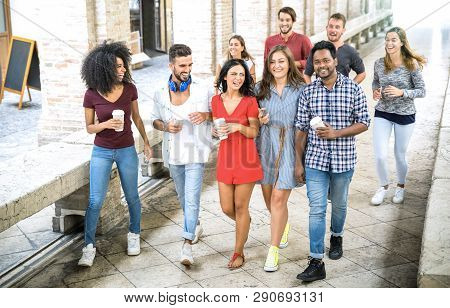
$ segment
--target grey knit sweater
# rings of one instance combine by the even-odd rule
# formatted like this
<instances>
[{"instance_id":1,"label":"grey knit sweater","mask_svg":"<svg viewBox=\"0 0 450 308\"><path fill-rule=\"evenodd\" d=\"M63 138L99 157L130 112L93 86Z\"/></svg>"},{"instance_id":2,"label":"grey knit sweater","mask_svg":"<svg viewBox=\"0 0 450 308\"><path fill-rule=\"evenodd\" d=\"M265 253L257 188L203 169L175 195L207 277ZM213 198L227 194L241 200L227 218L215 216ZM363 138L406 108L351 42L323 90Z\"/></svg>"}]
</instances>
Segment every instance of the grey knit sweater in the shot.
<instances>
[{"instance_id":1,"label":"grey knit sweater","mask_svg":"<svg viewBox=\"0 0 450 308\"><path fill-rule=\"evenodd\" d=\"M374 66L374 78L372 84L372 91L381 87L384 88L390 85L400 89L404 90L404 95L401 97L396 97L392 98L382 95L382 97L376 105L375 109L380 111L402 115L410 115L416 113L414 102L414 98L425 97L425 85L420 68L413 71L410 71L404 66L399 67L386 74L385 71L384 58L376 59Z\"/></svg>"}]
</instances>

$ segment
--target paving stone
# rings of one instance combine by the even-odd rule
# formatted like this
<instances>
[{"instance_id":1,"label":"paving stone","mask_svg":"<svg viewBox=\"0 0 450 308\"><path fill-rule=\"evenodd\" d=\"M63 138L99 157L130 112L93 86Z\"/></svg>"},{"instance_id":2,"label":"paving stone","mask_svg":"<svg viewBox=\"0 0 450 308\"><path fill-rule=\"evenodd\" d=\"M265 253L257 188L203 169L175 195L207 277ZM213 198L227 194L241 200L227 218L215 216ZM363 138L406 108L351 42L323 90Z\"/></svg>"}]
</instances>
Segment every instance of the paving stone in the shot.
<instances>
[{"instance_id":1,"label":"paving stone","mask_svg":"<svg viewBox=\"0 0 450 308\"><path fill-rule=\"evenodd\" d=\"M195 263L191 266L187 267L179 263L175 263L175 265L185 272L190 277L195 280L202 280L214 277L222 276L228 274L242 271L242 269L236 269L230 270L227 265L229 260L221 254L217 253L216 254L199 257L194 259Z\"/></svg>"},{"instance_id":2,"label":"paving stone","mask_svg":"<svg viewBox=\"0 0 450 308\"><path fill-rule=\"evenodd\" d=\"M17 225L21 230L24 233L30 233L48 231L52 231L52 217L50 216L42 216L40 217L35 217L29 218L25 220L20 221Z\"/></svg>"},{"instance_id":3,"label":"paving stone","mask_svg":"<svg viewBox=\"0 0 450 308\"><path fill-rule=\"evenodd\" d=\"M0 273L15 265L22 260L36 252L36 250L28 250L28 251L4 255L0 255Z\"/></svg>"},{"instance_id":4,"label":"paving stone","mask_svg":"<svg viewBox=\"0 0 450 308\"><path fill-rule=\"evenodd\" d=\"M421 249L421 238L412 238L380 244L385 248L411 261L419 261L420 257Z\"/></svg>"},{"instance_id":5,"label":"paving stone","mask_svg":"<svg viewBox=\"0 0 450 308\"><path fill-rule=\"evenodd\" d=\"M37 249L49 244L53 241L62 236L62 234L60 233L55 232L51 231L44 231L42 232L38 232L26 234L26 236L35 248Z\"/></svg>"},{"instance_id":6,"label":"paving stone","mask_svg":"<svg viewBox=\"0 0 450 308\"><path fill-rule=\"evenodd\" d=\"M182 284L174 286L171 286L171 288L202 288L201 285L196 282L189 282L191 283Z\"/></svg>"},{"instance_id":7,"label":"paving stone","mask_svg":"<svg viewBox=\"0 0 450 308\"><path fill-rule=\"evenodd\" d=\"M347 228L351 228L358 227L366 226L376 224L380 222L379 220L367 214L361 212L360 209L357 210L350 208L347 209L346 224Z\"/></svg>"},{"instance_id":8,"label":"paving stone","mask_svg":"<svg viewBox=\"0 0 450 308\"><path fill-rule=\"evenodd\" d=\"M173 225L175 223L169 219L165 216L158 212L153 212L151 213L144 213L142 214L141 223L141 230L143 230L160 227L163 226Z\"/></svg>"},{"instance_id":9,"label":"paving stone","mask_svg":"<svg viewBox=\"0 0 450 308\"><path fill-rule=\"evenodd\" d=\"M202 238L202 241L215 250L219 252L234 251L235 241L235 232L228 232L226 233L213 235ZM259 246L263 244L250 236L249 237L244 247L250 247Z\"/></svg>"},{"instance_id":10,"label":"paving stone","mask_svg":"<svg viewBox=\"0 0 450 308\"><path fill-rule=\"evenodd\" d=\"M151 229L145 230L141 232L141 238L149 244L153 246L161 244L171 243L179 241L182 237L183 230L180 226L176 225L169 225L171 226L166 226L158 228Z\"/></svg>"},{"instance_id":11,"label":"paving stone","mask_svg":"<svg viewBox=\"0 0 450 308\"><path fill-rule=\"evenodd\" d=\"M30 242L24 235L19 235L21 236L8 237L0 240L0 255L12 254L13 253L18 253L34 249L34 248Z\"/></svg>"},{"instance_id":12,"label":"paving stone","mask_svg":"<svg viewBox=\"0 0 450 308\"><path fill-rule=\"evenodd\" d=\"M391 225L406 232L415 236L419 238L423 237L422 236L424 224L424 218L422 217L414 217L412 218L405 219L394 221L389 222L387 223Z\"/></svg>"},{"instance_id":13,"label":"paving stone","mask_svg":"<svg viewBox=\"0 0 450 308\"><path fill-rule=\"evenodd\" d=\"M296 275L301 272L302 272L302 268L294 262L287 262L280 265L278 270L274 272L265 272L263 268L264 267L260 267L249 270L247 270L248 273L266 285L267 287L288 288L296 287L301 284L301 281L296 278Z\"/></svg>"},{"instance_id":14,"label":"paving stone","mask_svg":"<svg viewBox=\"0 0 450 308\"><path fill-rule=\"evenodd\" d=\"M134 285L139 288L159 288L170 287L194 281L180 269L172 264L165 264L163 265L155 266L137 270L123 273L124 276Z\"/></svg>"},{"instance_id":15,"label":"paving stone","mask_svg":"<svg viewBox=\"0 0 450 308\"><path fill-rule=\"evenodd\" d=\"M65 264L54 264L48 266L43 270L39 273L26 282L22 287L29 288L63 288L67 286L64 282L65 274L67 274L66 269L69 267Z\"/></svg>"},{"instance_id":16,"label":"paving stone","mask_svg":"<svg viewBox=\"0 0 450 308\"><path fill-rule=\"evenodd\" d=\"M120 253L107 255L105 258L121 272L125 272L153 266L169 263L171 262L152 247L146 247L141 249L141 253L136 256L128 256L126 252L122 252Z\"/></svg>"},{"instance_id":17,"label":"paving stone","mask_svg":"<svg viewBox=\"0 0 450 308\"><path fill-rule=\"evenodd\" d=\"M412 235L401 230L391 226L385 223L380 223L373 225L355 228L349 229L354 233L363 237L369 240L379 244L408 238L412 237Z\"/></svg>"},{"instance_id":18,"label":"paving stone","mask_svg":"<svg viewBox=\"0 0 450 308\"><path fill-rule=\"evenodd\" d=\"M64 267L64 271L60 273L64 278L64 283L68 285L77 282L79 282L118 273L117 269L102 256L97 255L92 266L93 267L82 267L77 265L77 261L68 264Z\"/></svg>"},{"instance_id":19,"label":"paving stone","mask_svg":"<svg viewBox=\"0 0 450 308\"><path fill-rule=\"evenodd\" d=\"M164 257L168 259L172 262L179 262L181 254L181 248L184 241L181 241L153 246L156 250L160 252ZM192 248L194 260L200 257L208 255L216 254L217 252L206 244L201 240L198 243L194 244Z\"/></svg>"},{"instance_id":20,"label":"paving stone","mask_svg":"<svg viewBox=\"0 0 450 308\"><path fill-rule=\"evenodd\" d=\"M269 247L264 245L262 246L246 247L244 251L245 258L245 262L242 268L246 270L257 268L263 268L268 253ZM291 261L279 253L279 265ZM233 254L233 250L221 253L229 260Z\"/></svg>"},{"instance_id":21,"label":"paving stone","mask_svg":"<svg viewBox=\"0 0 450 308\"><path fill-rule=\"evenodd\" d=\"M263 283L248 273L243 271L239 272L233 273L227 275L196 281L204 288L229 288L231 285L235 288L258 288L267 287Z\"/></svg>"},{"instance_id":22,"label":"paving stone","mask_svg":"<svg viewBox=\"0 0 450 308\"><path fill-rule=\"evenodd\" d=\"M390 204L383 204L379 206L372 206L371 208L361 209L360 211L368 215L373 218L377 219L384 222L388 222L405 219L407 218L416 217L417 215L408 211L400 209Z\"/></svg>"},{"instance_id":23,"label":"paving stone","mask_svg":"<svg viewBox=\"0 0 450 308\"><path fill-rule=\"evenodd\" d=\"M68 285L68 287L73 288L132 288L135 286L127 280L122 274L118 273L119 274L115 274L99 278L92 279Z\"/></svg>"},{"instance_id":24,"label":"paving stone","mask_svg":"<svg viewBox=\"0 0 450 308\"><path fill-rule=\"evenodd\" d=\"M345 276L326 280L331 286L338 288L386 288L395 287L394 285L383 279L371 272L363 272L365 273L360 273L353 275Z\"/></svg>"},{"instance_id":25,"label":"paving stone","mask_svg":"<svg viewBox=\"0 0 450 308\"><path fill-rule=\"evenodd\" d=\"M351 261L365 268L370 270L382 268L395 265L409 263L410 261L382 247L375 245L371 246L345 251L345 257Z\"/></svg>"},{"instance_id":26,"label":"paving stone","mask_svg":"<svg viewBox=\"0 0 450 308\"><path fill-rule=\"evenodd\" d=\"M0 240L4 239L5 238L17 236L23 235L23 232L16 226L18 225L15 225L2 232L0 232Z\"/></svg>"},{"instance_id":27,"label":"paving stone","mask_svg":"<svg viewBox=\"0 0 450 308\"><path fill-rule=\"evenodd\" d=\"M408 264L403 264L376 270L372 272L390 282L398 287L405 288L413 288L417 287L417 275L418 267L413 263L406 263Z\"/></svg>"},{"instance_id":28,"label":"paving stone","mask_svg":"<svg viewBox=\"0 0 450 308\"><path fill-rule=\"evenodd\" d=\"M208 236L212 235L221 234L225 232L230 232L235 230L235 227L231 224L232 220L226 218L224 214L223 215L223 219L218 217L207 219L202 220L201 222L204 232L203 231L203 236Z\"/></svg>"}]
</instances>

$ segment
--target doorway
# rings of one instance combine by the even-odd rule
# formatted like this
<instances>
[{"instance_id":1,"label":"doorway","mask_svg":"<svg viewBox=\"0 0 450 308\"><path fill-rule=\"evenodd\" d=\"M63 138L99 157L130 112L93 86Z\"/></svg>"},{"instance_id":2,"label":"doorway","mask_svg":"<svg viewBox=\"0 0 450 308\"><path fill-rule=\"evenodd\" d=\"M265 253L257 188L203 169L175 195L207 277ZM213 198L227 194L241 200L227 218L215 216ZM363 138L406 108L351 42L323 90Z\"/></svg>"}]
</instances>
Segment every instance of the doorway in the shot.
<instances>
[{"instance_id":1,"label":"doorway","mask_svg":"<svg viewBox=\"0 0 450 308\"><path fill-rule=\"evenodd\" d=\"M6 65L11 35L11 30L10 11L9 0L0 0L0 68L1 66L0 76L5 76L6 70Z\"/></svg>"}]
</instances>

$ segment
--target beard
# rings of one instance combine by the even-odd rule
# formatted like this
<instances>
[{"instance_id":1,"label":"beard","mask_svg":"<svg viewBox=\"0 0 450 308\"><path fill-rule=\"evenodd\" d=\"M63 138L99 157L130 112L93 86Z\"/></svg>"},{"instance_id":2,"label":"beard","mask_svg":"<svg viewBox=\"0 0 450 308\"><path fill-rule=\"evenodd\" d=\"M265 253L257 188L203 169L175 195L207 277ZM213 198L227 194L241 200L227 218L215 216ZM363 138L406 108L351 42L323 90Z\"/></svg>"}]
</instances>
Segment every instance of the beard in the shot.
<instances>
[{"instance_id":1,"label":"beard","mask_svg":"<svg viewBox=\"0 0 450 308\"><path fill-rule=\"evenodd\" d=\"M281 34L285 34L289 33L292 29L294 27L290 26L286 31L283 31L283 27L280 27L280 30Z\"/></svg>"},{"instance_id":2,"label":"beard","mask_svg":"<svg viewBox=\"0 0 450 308\"><path fill-rule=\"evenodd\" d=\"M182 77L181 73L179 73L174 70L173 72L172 72L175 77L178 81L183 82L187 81L190 77L191 76L190 73L186 75L185 76L187 77Z\"/></svg>"},{"instance_id":3,"label":"beard","mask_svg":"<svg viewBox=\"0 0 450 308\"><path fill-rule=\"evenodd\" d=\"M327 34L328 40L331 42L338 42L342 36L342 34L334 36L331 36Z\"/></svg>"},{"instance_id":4,"label":"beard","mask_svg":"<svg viewBox=\"0 0 450 308\"><path fill-rule=\"evenodd\" d=\"M322 74L319 72L323 70L321 69L320 69L315 72L317 76L318 76L322 79L327 79L333 74L333 70L329 69L330 68L325 68L325 72Z\"/></svg>"}]
</instances>

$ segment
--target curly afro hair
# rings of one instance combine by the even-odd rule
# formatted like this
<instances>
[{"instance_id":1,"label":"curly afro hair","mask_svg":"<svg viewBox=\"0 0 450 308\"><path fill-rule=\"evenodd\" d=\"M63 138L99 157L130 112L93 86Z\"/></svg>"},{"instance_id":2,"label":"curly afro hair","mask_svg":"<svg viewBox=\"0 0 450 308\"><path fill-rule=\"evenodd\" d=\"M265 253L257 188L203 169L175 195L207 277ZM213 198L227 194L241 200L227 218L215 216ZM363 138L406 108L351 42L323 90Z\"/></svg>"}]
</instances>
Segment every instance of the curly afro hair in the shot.
<instances>
[{"instance_id":1,"label":"curly afro hair","mask_svg":"<svg viewBox=\"0 0 450 308\"><path fill-rule=\"evenodd\" d=\"M87 54L83 61L81 71L81 76L87 87L96 90L103 95L105 95L111 91L113 87L118 81L116 67L116 58L121 58L124 64L126 71L123 80L124 83L132 83L133 80L130 74L129 65L131 61L131 53L125 44L121 42L115 42L109 43L105 41L104 43L96 47Z\"/></svg>"}]
</instances>

